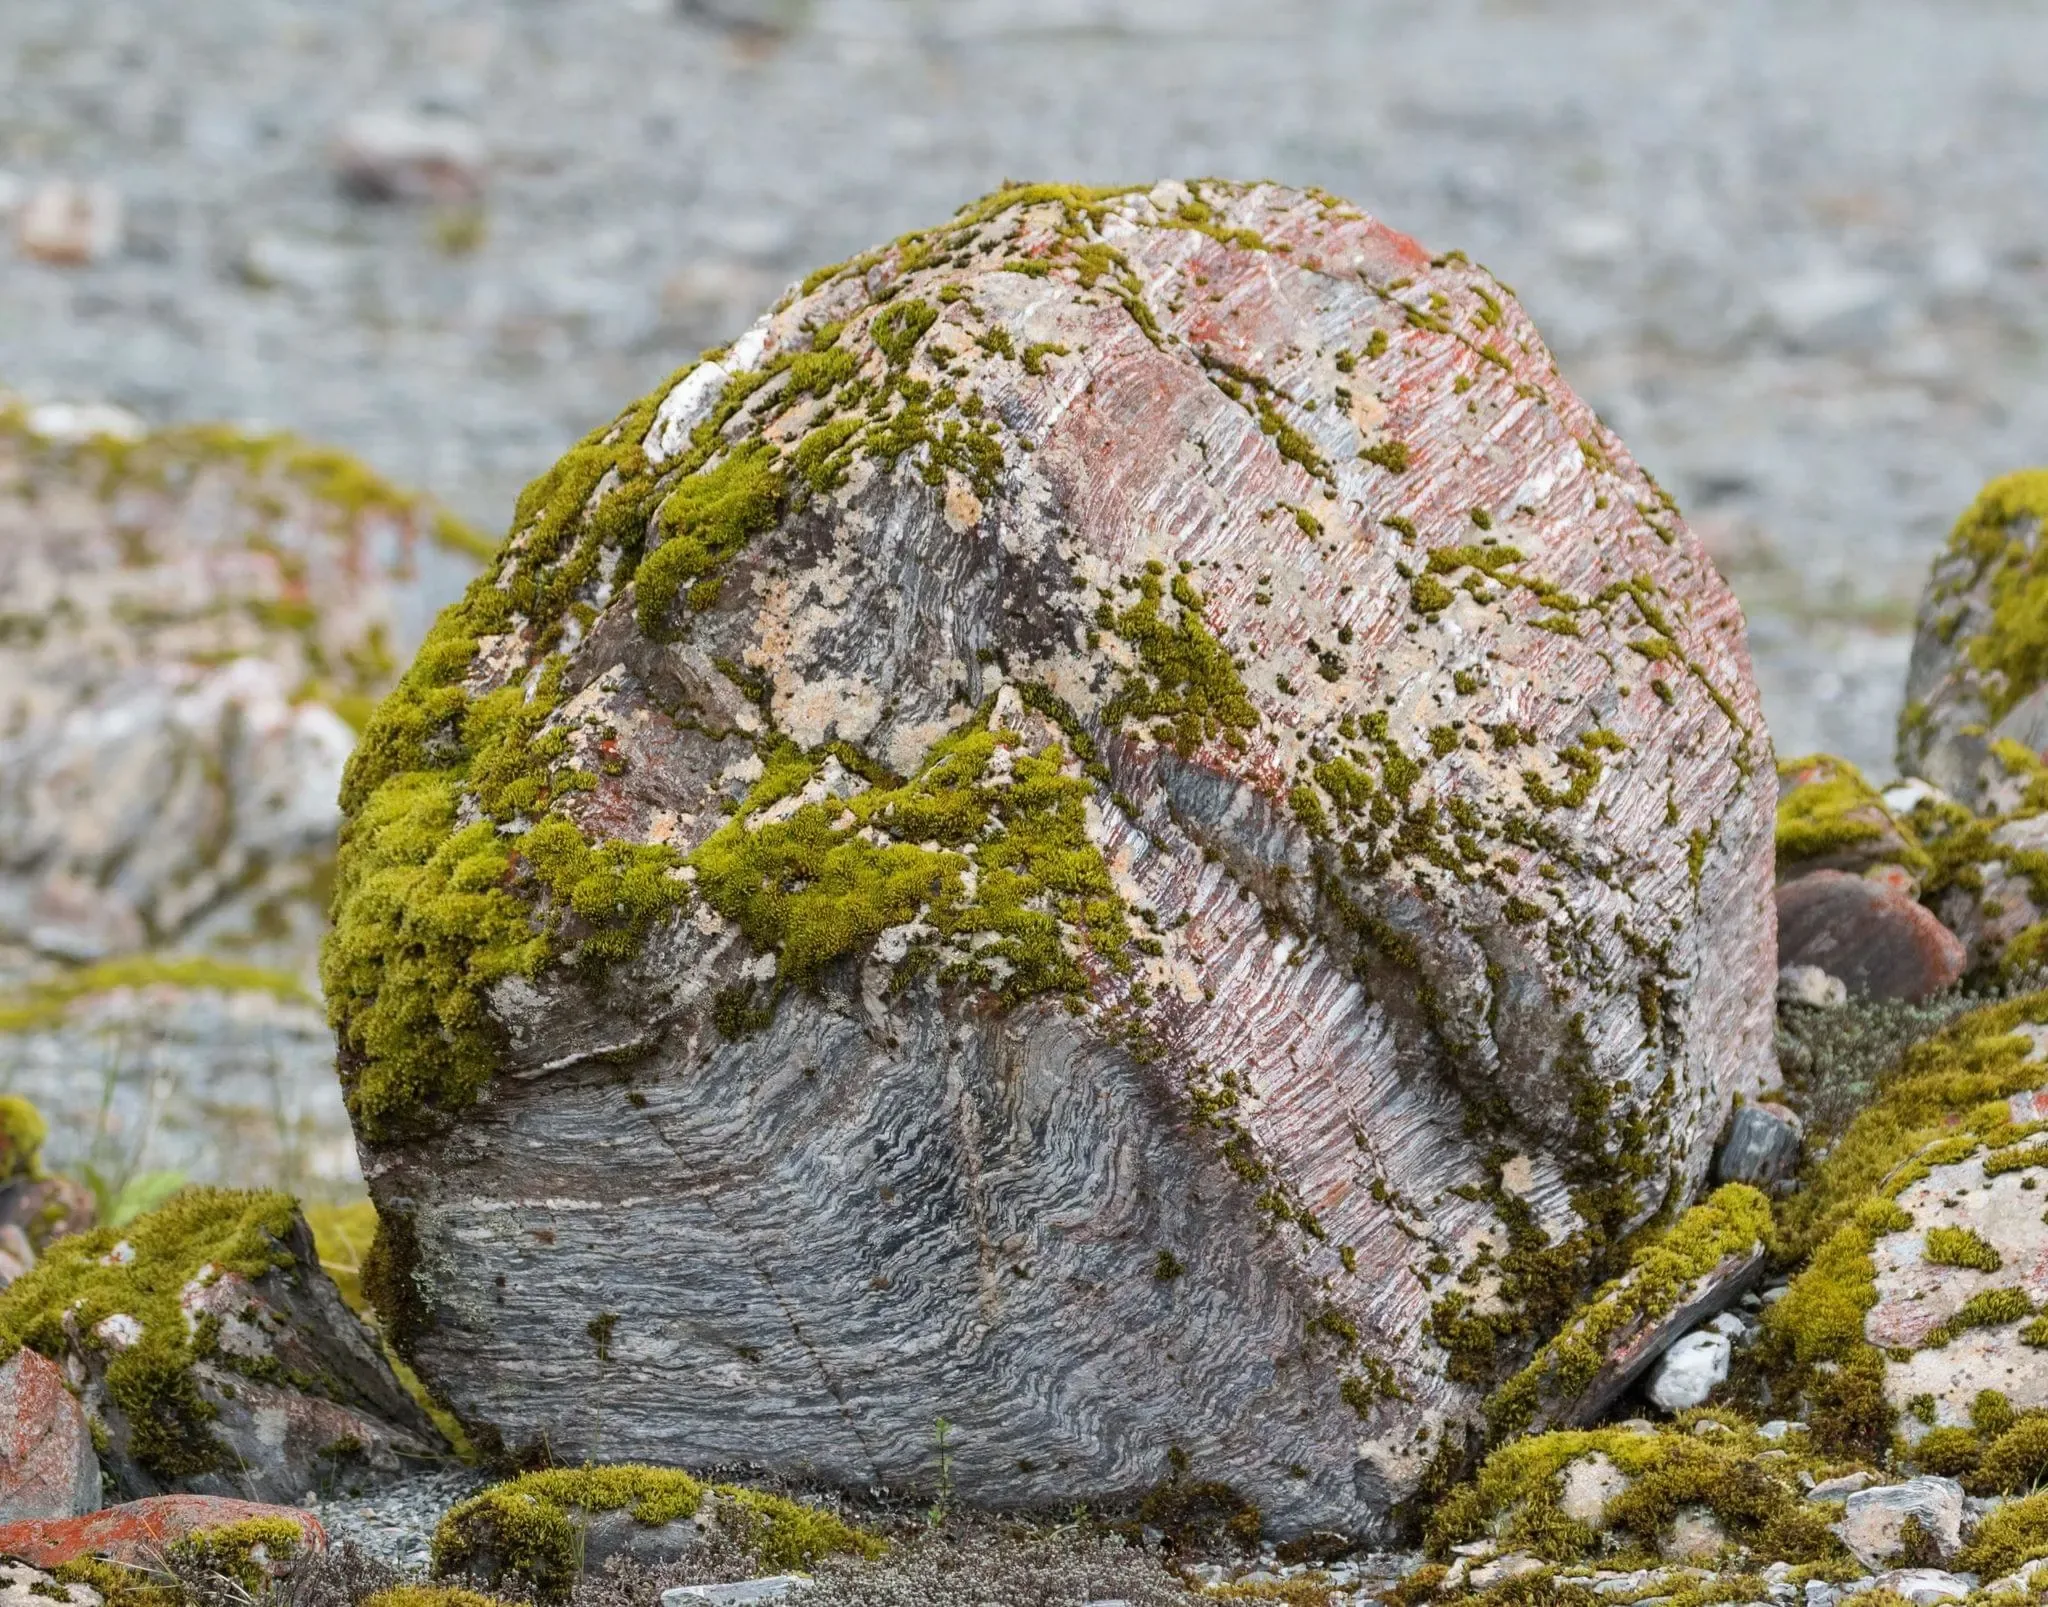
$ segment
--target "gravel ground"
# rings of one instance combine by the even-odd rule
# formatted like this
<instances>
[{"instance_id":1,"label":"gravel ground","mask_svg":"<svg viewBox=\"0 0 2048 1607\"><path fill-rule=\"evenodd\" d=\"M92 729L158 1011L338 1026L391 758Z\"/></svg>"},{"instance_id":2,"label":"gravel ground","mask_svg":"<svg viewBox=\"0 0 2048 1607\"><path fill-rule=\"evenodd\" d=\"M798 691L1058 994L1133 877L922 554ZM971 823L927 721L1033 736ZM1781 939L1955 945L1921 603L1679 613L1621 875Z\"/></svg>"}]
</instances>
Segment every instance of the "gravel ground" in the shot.
<instances>
[{"instance_id":1,"label":"gravel ground","mask_svg":"<svg viewBox=\"0 0 2048 1607\"><path fill-rule=\"evenodd\" d=\"M469 1468L414 1475L365 1497L307 1501L306 1505L326 1527L332 1547L353 1542L363 1553L408 1575L423 1576L430 1565L432 1536L444 1512L482 1487L489 1481Z\"/></svg>"},{"instance_id":2,"label":"gravel ground","mask_svg":"<svg viewBox=\"0 0 2048 1607\"><path fill-rule=\"evenodd\" d=\"M1744 595L1780 750L1828 746L1884 765L1913 602L1935 541L1984 477L2048 455L2048 86L2048 10L2016 0L1679 0L1653 7L1615 0L534 0L95 0L7 0L0 8L0 202L54 177L112 181L127 202L124 247L95 266L55 268L0 249L0 381L37 397L108 398L160 420L215 416L292 428L346 445L497 527L515 490L575 436L745 319L802 270L943 214L1008 175L1103 180L1211 173L1316 183L1351 197L1437 247L1461 246L1518 285L1571 377L1681 498ZM441 110L473 121L492 155L482 218L347 201L332 182L328 143L346 115L377 107Z\"/></svg>"}]
</instances>

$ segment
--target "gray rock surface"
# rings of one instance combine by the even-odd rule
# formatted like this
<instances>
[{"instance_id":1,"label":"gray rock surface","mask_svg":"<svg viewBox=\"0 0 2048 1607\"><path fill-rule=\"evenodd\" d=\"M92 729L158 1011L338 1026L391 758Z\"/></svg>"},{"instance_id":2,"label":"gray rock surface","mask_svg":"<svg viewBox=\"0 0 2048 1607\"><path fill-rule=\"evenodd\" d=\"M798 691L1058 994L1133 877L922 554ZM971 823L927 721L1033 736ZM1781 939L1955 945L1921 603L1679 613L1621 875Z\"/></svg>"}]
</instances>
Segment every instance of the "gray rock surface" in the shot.
<instances>
[{"instance_id":1,"label":"gray rock surface","mask_svg":"<svg viewBox=\"0 0 2048 1607\"><path fill-rule=\"evenodd\" d=\"M1884 1485L1853 1492L1845 1498L1843 1516L1832 1528L1859 1562L1872 1569L1881 1568L1898 1551L1907 1519L1917 1519L1923 1533L1942 1558L1952 1557L1960 1547L1964 1497L1961 1485L1951 1478L1922 1475L1894 1485Z\"/></svg>"},{"instance_id":2,"label":"gray rock surface","mask_svg":"<svg viewBox=\"0 0 2048 1607\"><path fill-rule=\"evenodd\" d=\"M0 1367L0 1523L26 1519L67 1518L98 1509L101 1495L101 1473L85 1411L68 1389L61 1369L32 1350L22 1349Z\"/></svg>"},{"instance_id":3,"label":"gray rock surface","mask_svg":"<svg viewBox=\"0 0 2048 1607\"><path fill-rule=\"evenodd\" d=\"M50 268L0 247L0 377L44 398L113 397L161 422L210 417L263 421L350 446L391 475L435 489L495 531L518 487L684 353L722 341L807 268L940 215L1008 175L1109 181L1170 171L1255 175L1326 185L1434 244L1461 246L1518 286L1572 382L1674 491L1743 599L1780 752L1838 751L1881 774L1890 757L1913 606L1935 544L1986 475L2036 460L2047 437L2048 199L2042 107L2023 65L2048 55L2048 15L2000 0L1900 0L1816 9L1691 3L1290 0L1249 8L1216 0L695 0L556 0L511 9L495 0L367 0L345 12L299 1L10 0L0 11L0 59L25 63L0 107L0 194L57 178L119 182L130 214L123 251L88 268ZM486 238L451 256L434 218L347 201L328 166L335 130L366 105L458 115L477 125L494 156ZM243 273L252 255L292 271Z\"/></svg>"},{"instance_id":4,"label":"gray rock surface","mask_svg":"<svg viewBox=\"0 0 2048 1607\"><path fill-rule=\"evenodd\" d=\"M1731 1340L1725 1333L1703 1328L1680 1338L1660 1356L1651 1371L1646 1391L1651 1401L1663 1410L1674 1414L1703 1404L1716 1386L1727 1379L1732 1352Z\"/></svg>"},{"instance_id":5,"label":"gray rock surface","mask_svg":"<svg viewBox=\"0 0 2048 1607\"><path fill-rule=\"evenodd\" d=\"M1796 1168L1805 1129L1799 1117L1787 1107L1769 1100L1746 1103L1735 1111L1714 1162L1716 1182L1743 1182L1768 1190L1788 1182Z\"/></svg>"},{"instance_id":6,"label":"gray rock surface","mask_svg":"<svg viewBox=\"0 0 2048 1607\"><path fill-rule=\"evenodd\" d=\"M468 785L463 748L371 728L327 973L373 1193L417 1249L416 1363L467 1418L556 1455L757 1461L851 1483L930 1481L936 1417L957 1425L949 1463L961 1497L1001 1505L1135 1493L1167 1475L1169 1447L1256 1502L1278 1530L1377 1528L1428 1465L1415 1431L1470 1421L1480 1398L1442 1348L1494 1283L1507 1209L1560 1240L1596 1209L1627 1223L1702 1178L1729 1101L1772 1077L1771 785L1737 613L1695 542L1552 369L1508 291L1343 206L1283 189L1169 184L1108 199L1019 193L815 283L538 487L504 559L503 584L566 609L563 668L526 716L563 766L546 807L481 804L536 867L579 832L650 867L637 891L578 880L558 940L589 941L633 899L653 908L638 952L607 925L611 973L533 962L486 996L501 1044L484 1101L420 1139L399 1044L377 1037L410 952L372 867L434 843L379 835L395 800ZM512 603L461 667L467 696L522 684L555 619ZM515 867L482 921L520 920L544 886ZM1306 1479L1275 1464L1263 1424L1285 1418ZM1437 1283L1417 1245L1474 1278ZM587 580L540 584L567 551Z\"/></svg>"}]
</instances>

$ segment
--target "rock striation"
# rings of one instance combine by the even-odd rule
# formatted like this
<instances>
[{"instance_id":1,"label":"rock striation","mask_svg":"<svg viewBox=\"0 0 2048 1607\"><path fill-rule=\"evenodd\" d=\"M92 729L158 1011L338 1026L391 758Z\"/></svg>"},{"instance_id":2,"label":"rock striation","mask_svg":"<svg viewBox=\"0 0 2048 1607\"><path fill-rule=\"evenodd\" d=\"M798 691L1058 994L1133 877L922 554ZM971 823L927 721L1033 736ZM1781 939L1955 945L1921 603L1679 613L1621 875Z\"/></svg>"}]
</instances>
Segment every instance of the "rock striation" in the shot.
<instances>
[{"instance_id":1,"label":"rock striation","mask_svg":"<svg viewBox=\"0 0 2048 1607\"><path fill-rule=\"evenodd\" d=\"M1149 190L1006 189L933 229L814 275L745 334L593 433L523 497L497 562L441 620L350 762L334 931L322 969L344 1086L383 1226L371 1288L398 1343L475 1433L512 1451L764 1467L851 1484L934 1484L1003 1506L1130 1497L1179 1474L1232 1488L1278 1531L1374 1532L1460 1460L1484 1398L1619 1260L1620 1236L1702 1180L1732 1099L1773 1086L1772 769L1736 605L1668 499L1567 387L1509 290L1329 197L1265 186L1165 183Z\"/></svg>"},{"instance_id":2,"label":"rock striation","mask_svg":"<svg viewBox=\"0 0 2048 1607\"><path fill-rule=\"evenodd\" d=\"M353 1171L346 1124L333 1100L315 981L339 817L333 799L358 727L424 629L432 598L452 596L475 566L476 537L343 456L291 440L198 427L135 435L109 410L0 408L0 951L0 1085L33 1098L52 1118L54 1160L110 1165L90 1144L107 1133L125 1161L209 1177L304 1184Z\"/></svg>"}]
</instances>

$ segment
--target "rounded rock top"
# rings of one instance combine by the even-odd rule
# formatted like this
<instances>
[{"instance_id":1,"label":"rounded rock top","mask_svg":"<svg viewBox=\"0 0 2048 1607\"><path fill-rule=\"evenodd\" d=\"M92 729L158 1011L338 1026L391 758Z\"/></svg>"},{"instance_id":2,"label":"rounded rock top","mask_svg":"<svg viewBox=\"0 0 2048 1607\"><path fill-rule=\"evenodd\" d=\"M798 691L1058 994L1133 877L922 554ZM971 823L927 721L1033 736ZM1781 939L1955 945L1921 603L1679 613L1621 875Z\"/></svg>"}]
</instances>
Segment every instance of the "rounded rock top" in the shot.
<instances>
[{"instance_id":1,"label":"rounded rock top","mask_svg":"<svg viewBox=\"0 0 2048 1607\"><path fill-rule=\"evenodd\" d=\"M808 280L744 335L591 434L523 497L507 543L371 722L343 792L350 818L324 975L357 1132L376 1153L380 1208L411 1223L419 1262L418 1359L467 1417L568 1445L576 1387L525 1372L507 1330L592 1331L592 1368L671 1373L677 1352L760 1357L745 1407L701 1413L651 1382L640 1421L605 1424L612 1454L797 1462L857 1481L919 1477L953 1389L1012 1403L948 1454L970 1498L1030 1502L1144 1487L1167 1475L1169 1442L1200 1476L1237 1484L1277 1524L1378 1525L1424 1478L1437 1443L1613 1263L1621 1234L1702 1176L1731 1097L1771 1082L1773 771L1736 605L1672 504L1568 387L1507 287L1321 193L1201 181L1116 191L1021 186ZM832 1311L829 1359L731 1309L683 1337L650 1307L566 1318L572 1283L511 1273L517 1197L585 1200L576 1279L655 1232L683 1234L702 1289L776 1233L783 1308ZM827 1410L813 1385L885 1345L907 1360ZM1254 1424L1316 1420L1280 1473ZM698 1200L666 1186L716 1155L717 1185ZM890 1224L901 1210L934 1226L913 1249ZM1089 1315L1063 1318L1061 1290L1087 1286Z\"/></svg>"}]
</instances>

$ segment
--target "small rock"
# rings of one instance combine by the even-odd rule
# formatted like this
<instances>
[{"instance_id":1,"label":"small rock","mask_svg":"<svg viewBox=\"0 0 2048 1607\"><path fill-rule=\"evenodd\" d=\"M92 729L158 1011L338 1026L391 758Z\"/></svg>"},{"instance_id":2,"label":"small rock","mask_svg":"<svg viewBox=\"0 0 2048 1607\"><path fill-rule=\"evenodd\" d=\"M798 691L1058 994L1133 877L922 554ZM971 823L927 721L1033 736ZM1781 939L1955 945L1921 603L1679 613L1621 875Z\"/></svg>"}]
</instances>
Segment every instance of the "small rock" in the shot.
<instances>
[{"instance_id":1,"label":"small rock","mask_svg":"<svg viewBox=\"0 0 2048 1607\"><path fill-rule=\"evenodd\" d=\"M68 1603L70 1607L102 1607L102 1594L86 1585L73 1583L60 1585L49 1575L24 1563L0 1560L0 1607L48 1607L52 1602Z\"/></svg>"},{"instance_id":2,"label":"small rock","mask_svg":"<svg viewBox=\"0 0 2048 1607\"><path fill-rule=\"evenodd\" d=\"M713 1607L744 1607L748 1604L780 1600L809 1586L813 1582L804 1575L786 1574L727 1583L675 1587L663 1592L661 1598L662 1607L689 1607L693 1604L709 1604Z\"/></svg>"},{"instance_id":3,"label":"small rock","mask_svg":"<svg viewBox=\"0 0 2048 1607\"><path fill-rule=\"evenodd\" d=\"M1923 802L1939 806L1953 802L1948 793L1931 782L1915 777L1909 777L1892 783L1882 791L1881 796L1886 808L1896 815L1908 815Z\"/></svg>"},{"instance_id":4,"label":"small rock","mask_svg":"<svg viewBox=\"0 0 2048 1607\"><path fill-rule=\"evenodd\" d=\"M1724 1312L1707 1323L1707 1328L1728 1338L1733 1346L1746 1346L1752 1333L1751 1326L1732 1313Z\"/></svg>"},{"instance_id":5,"label":"small rock","mask_svg":"<svg viewBox=\"0 0 2048 1607\"><path fill-rule=\"evenodd\" d=\"M67 1387L60 1367L24 1346L0 1370L0 1523L40 1519L65 1519L97 1510L101 1499L100 1467L84 1410Z\"/></svg>"},{"instance_id":6,"label":"small rock","mask_svg":"<svg viewBox=\"0 0 2048 1607\"><path fill-rule=\"evenodd\" d=\"M1559 1507L1570 1518L1597 1532L1604 1528L1607 1503L1627 1489L1631 1481L1605 1453L1595 1452L1570 1463L1564 1472Z\"/></svg>"},{"instance_id":7,"label":"small rock","mask_svg":"<svg viewBox=\"0 0 2048 1607\"><path fill-rule=\"evenodd\" d=\"M1733 1114L1730 1125L1714 1163L1716 1180L1723 1183L1741 1182L1768 1189L1789 1182L1796 1168L1804 1133L1803 1121L1787 1107L1772 1101L1760 1101L1742 1104ZM1841 991L1843 985L1835 978L1824 978Z\"/></svg>"},{"instance_id":8,"label":"small rock","mask_svg":"<svg viewBox=\"0 0 2048 1607\"><path fill-rule=\"evenodd\" d=\"M1861 1490L1848 1495L1842 1520L1833 1526L1835 1534L1866 1568L1881 1568L1898 1549L1902 1529L1908 1516L1916 1518L1942 1558L1951 1557L1960 1546L1964 1492L1957 1480L1925 1475L1900 1483Z\"/></svg>"},{"instance_id":9,"label":"small rock","mask_svg":"<svg viewBox=\"0 0 2048 1607\"><path fill-rule=\"evenodd\" d=\"M1965 1599L1975 1587L1974 1579L1931 1568L1908 1568L1888 1571L1877 1575L1871 1583L1873 1589L1890 1591L1920 1607L1933 1607L1940 1602Z\"/></svg>"},{"instance_id":10,"label":"small rock","mask_svg":"<svg viewBox=\"0 0 2048 1607\"><path fill-rule=\"evenodd\" d=\"M1810 1580L1805 1583L1804 1590L1805 1607L1835 1607L1839 1599L1839 1591L1835 1585L1821 1580Z\"/></svg>"},{"instance_id":11,"label":"small rock","mask_svg":"<svg viewBox=\"0 0 2048 1607\"><path fill-rule=\"evenodd\" d=\"M1953 984L1961 976L1967 958L1963 943L1918 903L1876 883L1844 872L1823 870L1802 877L1776 890L1780 961L1788 965L1817 965L1843 980L1852 991L1878 998L1918 1001Z\"/></svg>"},{"instance_id":12,"label":"small rock","mask_svg":"<svg viewBox=\"0 0 2048 1607\"><path fill-rule=\"evenodd\" d=\"M38 1567L53 1567L91 1555L122 1563L151 1565L169 1543L195 1531L248 1520L283 1517L299 1524L309 1550L325 1551L326 1531L311 1514L294 1508L216 1496L165 1494L69 1518L32 1519L0 1524L0 1554L18 1557Z\"/></svg>"},{"instance_id":13,"label":"small rock","mask_svg":"<svg viewBox=\"0 0 2048 1607\"><path fill-rule=\"evenodd\" d=\"M388 111L365 111L346 120L333 146L333 161L342 186L354 198L369 201L420 202L448 206L475 205L484 191L485 150L480 134L468 123L446 115L424 116Z\"/></svg>"},{"instance_id":14,"label":"small rock","mask_svg":"<svg viewBox=\"0 0 2048 1607\"><path fill-rule=\"evenodd\" d=\"M49 402L28 409L27 424L30 432L48 441L67 443L103 438L127 441L140 438L148 430L144 421L131 411L111 404L91 402L83 403Z\"/></svg>"},{"instance_id":15,"label":"small rock","mask_svg":"<svg viewBox=\"0 0 2048 1607\"><path fill-rule=\"evenodd\" d=\"M2025 1594L2032 1590L2036 1580L2048 1575L2048 1558L2038 1558L2024 1564L2017 1570L1992 1581L1982 1587L1984 1595L2004 1594L2014 1592Z\"/></svg>"},{"instance_id":16,"label":"small rock","mask_svg":"<svg viewBox=\"0 0 2048 1607\"><path fill-rule=\"evenodd\" d=\"M1797 1425L1786 1419L1773 1419L1762 1424L1757 1431L1760 1438L1768 1442L1775 1443L1786 1438Z\"/></svg>"},{"instance_id":17,"label":"small rock","mask_svg":"<svg viewBox=\"0 0 2048 1607\"><path fill-rule=\"evenodd\" d=\"M1777 998L1780 1003L1795 1003L1819 1009L1836 1009L1846 1004L1847 988L1840 978L1830 975L1815 964L1783 965L1778 973Z\"/></svg>"},{"instance_id":18,"label":"small rock","mask_svg":"<svg viewBox=\"0 0 2048 1607\"><path fill-rule=\"evenodd\" d=\"M1871 1487L1879 1482L1879 1475L1860 1470L1849 1474L1815 1483L1807 1492L1809 1499L1817 1501L1842 1500L1857 1492Z\"/></svg>"},{"instance_id":19,"label":"small rock","mask_svg":"<svg viewBox=\"0 0 2048 1607\"><path fill-rule=\"evenodd\" d=\"M1727 1533L1711 1509L1703 1505L1687 1505L1679 1510L1659 1546L1660 1554L1671 1561L1709 1561L1719 1557L1729 1543Z\"/></svg>"},{"instance_id":20,"label":"small rock","mask_svg":"<svg viewBox=\"0 0 2048 1607\"><path fill-rule=\"evenodd\" d=\"M122 227L122 212L119 194L109 185L53 180L37 188L21 208L17 220L17 234L22 251L33 260L60 266L85 266L104 259L119 247Z\"/></svg>"},{"instance_id":21,"label":"small rock","mask_svg":"<svg viewBox=\"0 0 2048 1607\"><path fill-rule=\"evenodd\" d=\"M1474 1591L1481 1591L1515 1578L1544 1570L1547 1565L1538 1558L1523 1552L1512 1552L1469 1570L1466 1583Z\"/></svg>"},{"instance_id":22,"label":"small rock","mask_svg":"<svg viewBox=\"0 0 2048 1607\"><path fill-rule=\"evenodd\" d=\"M1703 1404L1715 1386L1727 1380L1732 1350L1727 1336L1707 1330L1699 1330L1685 1336L1667 1350L1654 1367L1647 1390L1650 1401L1671 1414Z\"/></svg>"}]
</instances>

